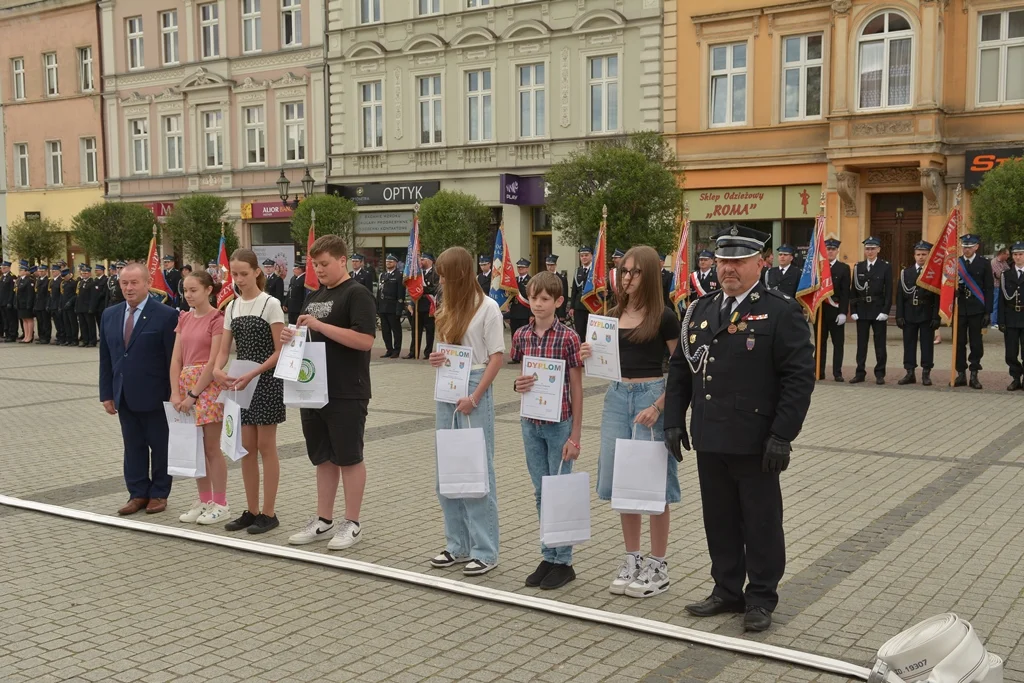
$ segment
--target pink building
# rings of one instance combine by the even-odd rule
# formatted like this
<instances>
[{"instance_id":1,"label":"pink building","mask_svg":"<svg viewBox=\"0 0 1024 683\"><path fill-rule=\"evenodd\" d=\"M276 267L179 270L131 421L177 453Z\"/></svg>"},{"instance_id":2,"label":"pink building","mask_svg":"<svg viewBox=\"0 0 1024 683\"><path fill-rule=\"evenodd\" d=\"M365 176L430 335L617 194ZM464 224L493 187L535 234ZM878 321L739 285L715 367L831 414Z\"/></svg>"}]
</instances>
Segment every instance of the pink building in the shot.
<instances>
[{"instance_id":1,"label":"pink building","mask_svg":"<svg viewBox=\"0 0 1024 683\"><path fill-rule=\"evenodd\" d=\"M301 197L301 179L308 168L319 186L325 178L325 115L323 64L323 0L100 0L99 6L103 51L103 85L109 200L171 203L186 193L199 192L223 196L228 202L229 221L234 222L243 244L257 246L290 245L288 210L282 210L276 183L283 170Z\"/></svg>"}]
</instances>

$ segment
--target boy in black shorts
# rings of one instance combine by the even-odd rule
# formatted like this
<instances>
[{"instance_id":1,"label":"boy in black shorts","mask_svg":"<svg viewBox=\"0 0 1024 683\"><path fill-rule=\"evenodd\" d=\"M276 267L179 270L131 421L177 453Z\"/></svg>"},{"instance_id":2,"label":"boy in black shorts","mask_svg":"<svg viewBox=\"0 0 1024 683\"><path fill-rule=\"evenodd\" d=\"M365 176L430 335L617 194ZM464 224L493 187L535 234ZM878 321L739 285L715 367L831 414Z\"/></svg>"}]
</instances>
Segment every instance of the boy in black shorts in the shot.
<instances>
[{"instance_id":1,"label":"boy in black shorts","mask_svg":"<svg viewBox=\"0 0 1024 683\"><path fill-rule=\"evenodd\" d=\"M338 550L350 547L360 540L359 514L366 481L366 472L363 460L363 437L368 404L371 394L369 365L376 327L376 313L373 297L366 288L350 278L347 267L348 248L341 236L327 235L315 240L308 255L307 268L312 269L322 286L306 299L296 325L308 327L312 342L325 342L329 402L321 409L301 409L301 424L309 458L317 469L317 515L300 531L289 538L290 544L301 545L325 539L334 531L328 549ZM332 513L340 479L344 486L345 520L335 524ZM281 336L282 344L290 343L294 329L285 327Z\"/></svg>"}]
</instances>

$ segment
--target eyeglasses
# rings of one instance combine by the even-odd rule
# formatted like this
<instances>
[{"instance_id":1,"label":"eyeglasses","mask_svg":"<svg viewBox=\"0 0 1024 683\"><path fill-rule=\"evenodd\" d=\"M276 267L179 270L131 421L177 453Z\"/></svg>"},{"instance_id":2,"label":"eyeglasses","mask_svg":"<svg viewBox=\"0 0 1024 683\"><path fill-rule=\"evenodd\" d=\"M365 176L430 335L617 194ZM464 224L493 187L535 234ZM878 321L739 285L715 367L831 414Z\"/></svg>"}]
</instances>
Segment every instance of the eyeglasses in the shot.
<instances>
[{"instance_id":1,"label":"eyeglasses","mask_svg":"<svg viewBox=\"0 0 1024 683\"><path fill-rule=\"evenodd\" d=\"M620 277L625 277L628 275L633 278L640 276L642 272L639 268L628 269L623 267L618 268Z\"/></svg>"}]
</instances>

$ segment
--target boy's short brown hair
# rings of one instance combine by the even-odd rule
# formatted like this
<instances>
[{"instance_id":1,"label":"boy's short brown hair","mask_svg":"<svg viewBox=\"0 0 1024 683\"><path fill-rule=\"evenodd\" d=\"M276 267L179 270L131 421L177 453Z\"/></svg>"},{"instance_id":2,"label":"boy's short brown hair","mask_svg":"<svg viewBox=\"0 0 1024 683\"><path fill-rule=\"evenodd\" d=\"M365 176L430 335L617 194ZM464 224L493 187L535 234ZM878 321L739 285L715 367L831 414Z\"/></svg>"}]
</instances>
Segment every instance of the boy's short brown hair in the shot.
<instances>
[{"instance_id":1,"label":"boy's short brown hair","mask_svg":"<svg viewBox=\"0 0 1024 683\"><path fill-rule=\"evenodd\" d=\"M527 285L527 297L535 296L543 292L549 295L552 299L556 300L564 295L561 279L554 273L547 271L542 271L530 279Z\"/></svg>"},{"instance_id":2,"label":"boy's short brown hair","mask_svg":"<svg viewBox=\"0 0 1024 683\"><path fill-rule=\"evenodd\" d=\"M309 257L314 258L325 252L335 258L348 257L348 250L345 241L338 235L330 234L317 238L314 242L309 251Z\"/></svg>"}]
</instances>

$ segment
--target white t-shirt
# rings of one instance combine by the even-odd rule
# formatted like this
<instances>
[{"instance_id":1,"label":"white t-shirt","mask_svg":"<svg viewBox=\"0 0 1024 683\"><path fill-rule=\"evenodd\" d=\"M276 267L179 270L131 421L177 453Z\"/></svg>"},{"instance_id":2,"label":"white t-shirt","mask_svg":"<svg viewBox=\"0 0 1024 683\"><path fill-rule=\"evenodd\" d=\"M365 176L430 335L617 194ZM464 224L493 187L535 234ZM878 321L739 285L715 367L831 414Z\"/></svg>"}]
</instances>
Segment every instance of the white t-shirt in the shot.
<instances>
[{"instance_id":1,"label":"white t-shirt","mask_svg":"<svg viewBox=\"0 0 1024 683\"><path fill-rule=\"evenodd\" d=\"M487 363L491 355L497 353L504 353L504 329L501 311L496 301L488 296L484 296L482 302L473 317L462 340L461 345L473 348L472 363L476 365L482 365Z\"/></svg>"},{"instance_id":2,"label":"white t-shirt","mask_svg":"<svg viewBox=\"0 0 1024 683\"><path fill-rule=\"evenodd\" d=\"M242 317L252 315L262 317L269 324L286 323L286 319L279 300L265 292L260 292L254 299L247 301L238 296L226 307L224 319L224 330L230 330L233 317Z\"/></svg>"}]
</instances>

